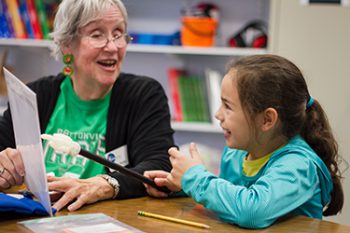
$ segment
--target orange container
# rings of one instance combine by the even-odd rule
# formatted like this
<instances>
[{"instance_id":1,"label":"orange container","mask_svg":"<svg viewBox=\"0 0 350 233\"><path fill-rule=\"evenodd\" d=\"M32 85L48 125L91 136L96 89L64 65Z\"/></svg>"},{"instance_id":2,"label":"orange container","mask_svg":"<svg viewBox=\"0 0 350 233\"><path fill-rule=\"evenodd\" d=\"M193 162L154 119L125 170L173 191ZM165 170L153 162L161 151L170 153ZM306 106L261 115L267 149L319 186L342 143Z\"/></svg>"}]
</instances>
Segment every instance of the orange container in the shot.
<instances>
[{"instance_id":1,"label":"orange container","mask_svg":"<svg viewBox=\"0 0 350 233\"><path fill-rule=\"evenodd\" d=\"M212 18L206 17L182 17L181 41L183 46L197 46L210 47L214 45L217 26L217 20Z\"/></svg>"}]
</instances>

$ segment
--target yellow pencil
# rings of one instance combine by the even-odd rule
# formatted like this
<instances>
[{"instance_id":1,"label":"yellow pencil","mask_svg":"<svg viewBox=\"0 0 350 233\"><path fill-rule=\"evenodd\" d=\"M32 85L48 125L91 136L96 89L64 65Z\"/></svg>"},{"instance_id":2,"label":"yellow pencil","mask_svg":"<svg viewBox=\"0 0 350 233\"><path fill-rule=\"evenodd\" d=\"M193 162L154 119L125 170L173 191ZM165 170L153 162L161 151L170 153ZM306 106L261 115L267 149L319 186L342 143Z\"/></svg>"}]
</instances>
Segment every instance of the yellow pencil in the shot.
<instances>
[{"instance_id":1,"label":"yellow pencil","mask_svg":"<svg viewBox=\"0 0 350 233\"><path fill-rule=\"evenodd\" d=\"M164 220L174 222L188 225L197 227L209 229L211 227L205 224L195 222L191 221L184 220L176 218L165 216L160 215L152 213L142 211L138 211L138 215L148 217L152 217L152 218Z\"/></svg>"}]
</instances>

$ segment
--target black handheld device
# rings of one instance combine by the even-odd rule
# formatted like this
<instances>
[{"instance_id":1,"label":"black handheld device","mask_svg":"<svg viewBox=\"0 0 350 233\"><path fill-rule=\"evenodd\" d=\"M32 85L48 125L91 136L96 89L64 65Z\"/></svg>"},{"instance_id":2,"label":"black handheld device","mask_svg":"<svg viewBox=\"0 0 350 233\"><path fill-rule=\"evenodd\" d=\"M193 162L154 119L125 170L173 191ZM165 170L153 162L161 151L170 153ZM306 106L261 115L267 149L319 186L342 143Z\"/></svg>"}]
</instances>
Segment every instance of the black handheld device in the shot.
<instances>
[{"instance_id":1,"label":"black handheld device","mask_svg":"<svg viewBox=\"0 0 350 233\"><path fill-rule=\"evenodd\" d=\"M132 177L155 188L160 191L164 192L165 193L169 193L171 192L168 188L164 187L160 187L155 184L154 181L130 169L124 167L116 163L114 163L100 156L98 156L86 150L82 149L81 149L79 154L94 161L103 165L107 167L118 171L125 175Z\"/></svg>"}]
</instances>

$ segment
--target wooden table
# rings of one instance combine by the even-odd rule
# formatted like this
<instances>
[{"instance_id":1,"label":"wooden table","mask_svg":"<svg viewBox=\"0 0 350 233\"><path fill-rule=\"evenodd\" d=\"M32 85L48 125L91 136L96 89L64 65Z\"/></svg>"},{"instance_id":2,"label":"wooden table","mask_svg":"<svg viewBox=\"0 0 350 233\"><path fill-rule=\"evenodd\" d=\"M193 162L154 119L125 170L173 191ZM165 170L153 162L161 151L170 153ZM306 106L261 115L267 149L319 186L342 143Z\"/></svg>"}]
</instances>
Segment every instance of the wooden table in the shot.
<instances>
[{"instance_id":1,"label":"wooden table","mask_svg":"<svg viewBox=\"0 0 350 233\"><path fill-rule=\"evenodd\" d=\"M350 226L347 226L334 223L300 216L291 218L277 223L268 228L260 230L249 230L240 228L236 226L220 222L211 212L205 209L200 205L196 204L192 199L188 198L158 199L147 197L137 199L105 201L85 206L79 210L71 213L64 209L55 215L59 216L75 214L98 213L103 213L132 226L146 232L159 232L163 233L172 232L214 232L218 233L223 232L229 232L244 233L248 232L261 233L279 233L286 232L299 233L303 232L332 233L350 233ZM169 216L208 224L212 229L203 229L155 219L136 215L138 210L141 210ZM17 224L17 221L22 221L27 219L0 221L0 232L31 232L31 231Z\"/></svg>"}]
</instances>

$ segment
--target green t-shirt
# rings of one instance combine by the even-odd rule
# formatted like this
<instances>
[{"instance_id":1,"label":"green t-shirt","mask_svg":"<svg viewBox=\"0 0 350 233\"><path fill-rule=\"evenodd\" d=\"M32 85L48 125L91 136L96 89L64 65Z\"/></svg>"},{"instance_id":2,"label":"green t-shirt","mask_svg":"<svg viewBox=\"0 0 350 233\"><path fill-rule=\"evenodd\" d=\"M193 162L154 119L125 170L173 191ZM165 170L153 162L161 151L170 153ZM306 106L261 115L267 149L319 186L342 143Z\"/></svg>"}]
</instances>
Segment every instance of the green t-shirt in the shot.
<instances>
[{"instance_id":1,"label":"green t-shirt","mask_svg":"<svg viewBox=\"0 0 350 233\"><path fill-rule=\"evenodd\" d=\"M75 93L70 78L65 78L60 87L61 91L45 132L46 134L62 133L70 137L84 149L101 156L105 155L105 139L108 109L110 98L110 93L102 99L87 101L81 100ZM87 178L106 173L103 165L97 163L79 155L75 157L54 151L45 141L44 144L45 163L47 173L52 172L57 176L63 176L77 178Z\"/></svg>"}]
</instances>

